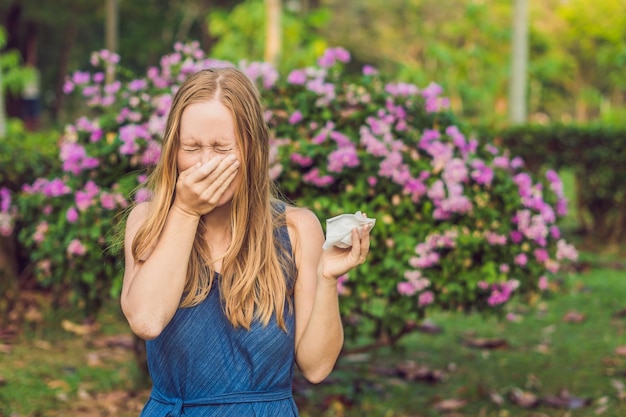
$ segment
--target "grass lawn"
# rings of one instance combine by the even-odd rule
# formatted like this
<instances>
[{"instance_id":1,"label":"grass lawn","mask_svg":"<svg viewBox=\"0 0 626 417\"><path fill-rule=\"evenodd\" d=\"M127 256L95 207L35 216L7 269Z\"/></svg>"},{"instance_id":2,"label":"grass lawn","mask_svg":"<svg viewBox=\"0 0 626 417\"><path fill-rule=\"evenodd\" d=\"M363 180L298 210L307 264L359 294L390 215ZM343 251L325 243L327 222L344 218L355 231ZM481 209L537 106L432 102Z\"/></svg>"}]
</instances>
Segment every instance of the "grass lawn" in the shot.
<instances>
[{"instance_id":1,"label":"grass lawn","mask_svg":"<svg viewBox=\"0 0 626 417\"><path fill-rule=\"evenodd\" d=\"M626 307L626 271L593 266L566 278L550 296L529 306L513 306L509 319L451 313L434 313L428 319L442 330L438 334L416 333L409 336L395 349L384 349L362 356L344 356L327 382L315 386L296 380L295 389L302 416L362 416L401 417L430 416L533 417L626 416L626 355L619 347L626 346L626 318L613 316ZM132 339L116 307L112 307L101 316L96 329L71 324L72 312L46 316L45 298L29 294L21 312L24 318L17 335L5 330L0 336L0 417L51 416L136 416L150 391L138 382L141 377L132 352ZM546 405L545 401L533 408L525 408L512 401L515 393L525 399L543 400L548 396L561 397L563 408ZM498 349L466 346L467 340L475 342L500 342ZM421 370L436 383L413 377L406 370Z\"/></svg>"}]
</instances>

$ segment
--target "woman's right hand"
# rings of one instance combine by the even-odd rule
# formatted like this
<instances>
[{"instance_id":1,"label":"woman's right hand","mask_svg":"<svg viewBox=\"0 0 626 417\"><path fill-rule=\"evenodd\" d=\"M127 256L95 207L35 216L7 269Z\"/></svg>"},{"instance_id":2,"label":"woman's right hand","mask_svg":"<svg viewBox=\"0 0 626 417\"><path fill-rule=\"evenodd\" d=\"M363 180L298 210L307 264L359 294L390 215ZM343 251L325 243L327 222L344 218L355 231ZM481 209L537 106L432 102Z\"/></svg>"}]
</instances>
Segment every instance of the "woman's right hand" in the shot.
<instances>
[{"instance_id":1,"label":"woman's right hand","mask_svg":"<svg viewBox=\"0 0 626 417\"><path fill-rule=\"evenodd\" d=\"M230 155L225 157L214 157L204 164L198 163L179 174L176 186L176 194L173 206L186 214L194 216L202 216L212 211L216 206L223 195L235 178L238 172L239 164L234 155Z\"/></svg>"}]
</instances>

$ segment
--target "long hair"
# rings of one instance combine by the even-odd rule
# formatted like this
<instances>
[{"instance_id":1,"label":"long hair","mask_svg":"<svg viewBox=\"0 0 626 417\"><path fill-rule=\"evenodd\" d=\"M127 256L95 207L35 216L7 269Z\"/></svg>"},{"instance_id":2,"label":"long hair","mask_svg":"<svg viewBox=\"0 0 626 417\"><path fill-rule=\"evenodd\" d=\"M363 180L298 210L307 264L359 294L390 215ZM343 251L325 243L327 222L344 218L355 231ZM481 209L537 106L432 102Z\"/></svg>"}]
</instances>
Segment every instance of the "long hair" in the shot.
<instances>
[{"instance_id":1,"label":"long hair","mask_svg":"<svg viewBox=\"0 0 626 417\"><path fill-rule=\"evenodd\" d=\"M284 320L285 302L292 308L290 293L293 287L286 282L285 274L291 278L295 270L293 259L277 241L273 231L286 224L286 216L278 210L269 173L269 131L263 115L263 108L257 88L245 74L232 67L201 70L191 75L181 84L173 99L163 138L161 158L148 180L148 186L153 192L150 214L138 231L132 244L132 255L137 263L160 236L175 196L175 188L178 175L177 154L180 144L180 124L182 113L189 104L218 99L233 114L236 138L243 160L239 169L242 179L233 197L230 222L232 241L222 259L222 269L219 287L225 314L233 326L249 329L254 318L267 325L274 313L279 327L286 329ZM215 274L209 265L216 259L211 259L205 239L206 226L202 219L198 227L189 261L185 287L181 307L190 307L198 304L206 298L213 284Z\"/></svg>"}]
</instances>

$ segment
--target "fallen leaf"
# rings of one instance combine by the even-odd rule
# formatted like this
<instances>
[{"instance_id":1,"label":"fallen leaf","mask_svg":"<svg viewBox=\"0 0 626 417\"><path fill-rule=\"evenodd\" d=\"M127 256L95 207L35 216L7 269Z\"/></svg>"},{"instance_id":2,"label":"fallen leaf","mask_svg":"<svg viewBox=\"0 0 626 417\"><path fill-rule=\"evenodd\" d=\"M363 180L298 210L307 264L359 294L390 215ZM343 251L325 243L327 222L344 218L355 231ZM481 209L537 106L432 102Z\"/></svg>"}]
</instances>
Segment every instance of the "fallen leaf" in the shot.
<instances>
[{"instance_id":1,"label":"fallen leaf","mask_svg":"<svg viewBox=\"0 0 626 417\"><path fill-rule=\"evenodd\" d=\"M98 330L100 326L96 323L92 324L80 324L74 323L68 320L63 320L61 323L61 327L68 332L83 336L90 334Z\"/></svg>"},{"instance_id":2,"label":"fallen leaf","mask_svg":"<svg viewBox=\"0 0 626 417\"><path fill-rule=\"evenodd\" d=\"M494 403L500 406L502 406L504 403L504 397L497 392L495 391L493 391L489 393L489 399Z\"/></svg>"},{"instance_id":3,"label":"fallen leaf","mask_svg":"<svg viewBox=\"0 0 626 417\"><path fill-rule=\"evenodd\" d=\"M463 340L463 345L474 348L487 349L504 349L508 347L508 343L506 339L498 338L467 338Z\"/></svg>"},{"instance_id":4,"label":"fallen leaf","mask_svg":"<svg viewBox=\"0 0 626 417\"><path fill-rule=\"evenodd\" d=\"M416 326L415 330L422 333L429 334L437 334L442 333L443 329L442 328L431 321L425 321Z\"/></svg>"},{"instance_id":5,"label":"fallen leaf","mask_svg":"<svg viewBox=\"0 0 626 417\"><path fill-rule=\"evenodd\" d=\"M48 351L52 350L52 345L50 342L43 340L36 340L33 342L33 346L39 349Z\"/></svg>"},{"instance_id":6,"label":"fallen leaf","mask_svg":"<svg viewBox=\"0 0 626 417\"><path fill-rule=\"evenodd\" d=\"M12 350L12 346L7 344L4 344L0 343L0 353L9 354L10 354Z\"/></svg>"},{"instance_id":7,"label":"fallen leaf","mask_svg":"<svg viewBox=\"0 0 626 417\"><path fill-rule=\"evenodd\" d=\"M132 334L120 334L118 335L104 336L96 339L92 342L94 347L101 348L105 348L118 347L130 350L132 350L134 346L134 342Z\"/></svg>"},{"instance_id":8,"label":"fallen leaf","mask_svg":"<svg viewBox=\"0 0 626 417\"><path fill-rule=\"evenodd\" d=\"M51 389L60 389L65 391L69 391L70 390L70 386L67 381L63 380L52 380L47 383L47 386Z\"/></svg>"},{"instance_id":9,"label":"fallen leaf","mask_svg":"<svg viewBox=\"0 0 626 417\"><path fill-rule=\"evenodd\" d=\"M568 312L563 316L563 321L569 323L581 323L585 321L587 317L583 314L579 312L572 310Z\"/></svg>"},{"instance_id":10,"label":"fallen leaf","mask_svg":"<svg viewBox=\"0 0 626 417\"><path fill-rule=\"evenodd\" d=\"M539 403L539 398L531 392L525 391L518 388L513 388L509 394L509 399L515 404L523 408L531 408L536 407Z\"/></svg>"},{"instance_id":11,"label":"fallen leaf","mask_svg":"<svg viewBox=\"0 0 626 417\"><path fill-rule=\"evenodd\" d=\"M99 354L96 352L90 352L86 354L87 360L87 365L91 367L98 367L102 365L103 363L101 359Z\"/></svg>"},{"instance_id":12,"label":"fallen leaf","mask_svg":"<svg viewBox=\"0 0 626 417\"><path fill-rule=\"evenodd\" d=\"M626 345L621 345L623 346L619 346L615 349L615 353L619 356L626 356Z\"/></svg>"},{"instance_id":13,"label":"fallen leaf","mask_svg":"<svg viewBox=\"0 0 626 417\"><path fill-rule=\"evenodd\" d=\"M33 306L30 306L24 315L24 319L28 322L33 323L39 323L43 321L43 315L39 309Z\"/></svg>"},{"instance_id":14,"label":"fallen leaf","mask_svg":"<svg viewBox=\"0 0 626 417\"><path fill-rule=\"evenodd\" d=\"M444 373L439 370L431 370L428 366L419 364L413 361L406 361L396 365L396 370L398 375L409 381L415 381L419 380L431 382L439 382L444 378Z\"/></svg>"},{"instance_id":15,"label":"fallen leaf","mask_svg":"<svg viewBox=\"0 0 626 417\"><path fill-rule=\"evenodd\" d=\"M575 409L582 408L588 406L592 403L592 399L588 398L582 398L573 396L566 390L562 390L558 396L549 395L543 396L542 402L547 405L556 408L571 409Z\"/></svg>"},{"instance_id":16,"label":"fallen leaf","mask_svg":"<svg viewBox=\"0 0 626 417\"><path fill-rule=\"evenodd\" d=\"M447 399L437 402L434 407L437 411L444 412L455 411L463 407L467 404L467 400L457 399Z\"/></svg>"}]
</instances>

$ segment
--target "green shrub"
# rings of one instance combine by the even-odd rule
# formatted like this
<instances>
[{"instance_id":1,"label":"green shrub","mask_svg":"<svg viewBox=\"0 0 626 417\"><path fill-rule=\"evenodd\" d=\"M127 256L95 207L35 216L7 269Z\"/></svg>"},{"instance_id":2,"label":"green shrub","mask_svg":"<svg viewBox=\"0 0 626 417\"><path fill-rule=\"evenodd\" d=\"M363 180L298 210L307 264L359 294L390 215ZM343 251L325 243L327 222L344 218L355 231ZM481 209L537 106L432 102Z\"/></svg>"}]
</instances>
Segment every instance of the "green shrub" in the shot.
<instances>
[{"instance_id":1,"label":"green shrub","mask_svg":"<svg viewBox=\"0 0 626 417\"><path fill-rule=\"evenodd\" d=\"M341 71L351 56L341 48L328 49L315 66L295 70L283 77L267 63L245 63L239 66L258 84L267 105L267 119L272 129L272 166L269 174L278 181L286 196L299 205L309 207L322 219L359 210L377 219L369 262L339 280L347 336L354 339L364 336L378 343L392 343L415 327L430 307L501 312L513 295L529 296L546 287L548 277L558 272L561 262L577 257L575 249L560 238L556 220L566 212L561 181L553 170L539 182L522 170L522 160L460 132L438 85L432 84L422 89L410 84L388 81L373 68L366 65L361 76L351 77ZM38 179L17 197L22 228L19 241L29 249L41 283L69 288L94 312L101 297L119 292L122 270L107 248L107 235L128 200L150 198L140 186L145 168L149 169L159 156L159 142L174 88L189 73L208 66L229 64L205 58L196 44L176 44L174 53L162 58L160 68L149 68L145 78L128 78L105 86L103 72L77 72L66 83L66 92L79 91L96 116L80 119L66 131L61 146L62 175ZM117 63L118 57L105 51L93 55L92 64Z\"/></svg>"},{"instance_id":2,"label":"green shrub","mask_svg":"<svg viewBox=\"0 0 626 417\"><path fill-rule=\"evenodd\" d=\"M540 172L548 167L560 169L565 168L572 170L576 175L579 221L588 234L597 242L617 244L626 242L626 230L623 226L626 222L626 191L623 185L623 166L626 161L626 126L598 123L583 125L566 125L562 124L542 125L524 125L507 128L495 134L496 138L506 147L524 158L533 172Z\"/></svg>"}]
</instances>

